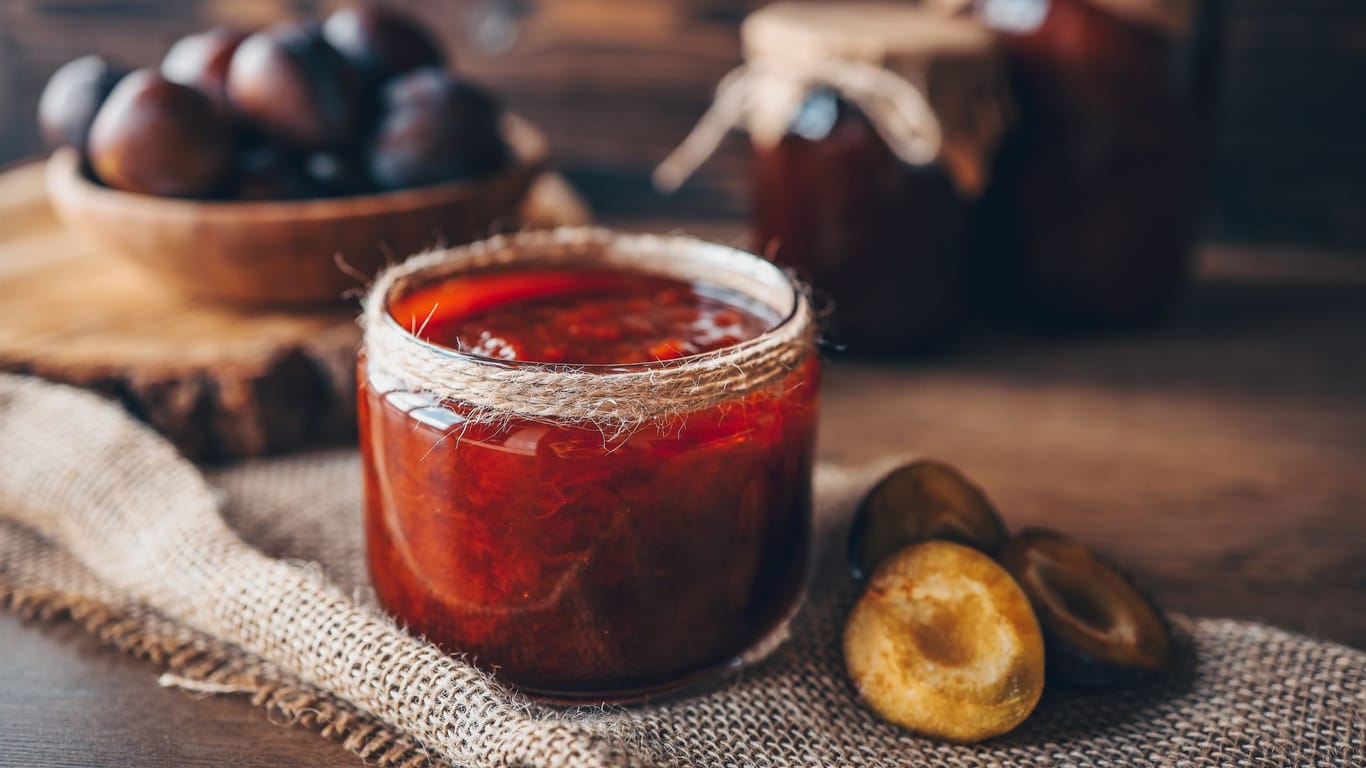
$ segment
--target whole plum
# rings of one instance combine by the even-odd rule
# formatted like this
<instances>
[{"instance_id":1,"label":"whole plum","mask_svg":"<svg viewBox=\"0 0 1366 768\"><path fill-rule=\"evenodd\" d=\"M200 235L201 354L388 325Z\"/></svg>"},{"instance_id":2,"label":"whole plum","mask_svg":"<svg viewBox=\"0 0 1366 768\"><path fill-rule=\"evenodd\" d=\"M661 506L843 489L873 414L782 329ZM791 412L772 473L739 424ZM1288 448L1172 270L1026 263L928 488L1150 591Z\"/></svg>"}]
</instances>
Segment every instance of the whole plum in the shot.
<instances>
[{"instance_id":1,"label":"whole plum","mask_svg":"<svg viewBox=\"0 0 1366 768\"><path fill-rule=\"evenodd\" d=\"M500 108L496 100L481 88L435 69L422 69L394 80L385 90L382 100L384 114L371 145L370 175L380 189L398 189L449 180L486 176L508 163L509 151L500 134Z\"/></svg>"},{"instance_id":2,"label":"whole plum","mask_svg":"<svg viewBox=\"0 0 1366 768\"><path fill-rule=\"evenodd\" d=\"M226 83L230 62L238 46L249 35L245 31L227 27L218 27L204 32L185 36L172 45L163 59L160 68L162 75L170 81L197 88L227 108Z\"/></svg>"},{"instance_id":3,"label":"whole plum","mask_svg":"<svg viewBox=\"0 0 1366 768\"><path fill-rule=\"evenodd\" d=\"M196 89L166 80L156 70L143 69L126 76L111 92L92 123L88 139L89 160L96 176L109 186L133 192L176 197L201 197L215 194L226 182L231 168L233 137L229 118L212 99Z\"/></svg>"},{"instance_id":4,"label":"whole plum","mask_svg":"<svg viewBox=\"0 0 1366 768\"><path fill-rule=\"evenodd\" d=\"M360 123L360 90L356 74L345 58L323 39L316 24L291 22L249 36L238 47L229 66L227 85L228 99L232 109L242 120L262 133L308 151L337 149L347 146L356 136Z\"/></svg>"},{"instance_id":5,"label":"whole plum","mask_svg":"<svg viewBox=\"0 0 1366 768\"><path fill-rule=\"evenodd\" d=\"M323 34L326 40L341 53L374 85L396 76L423 67L442 67L445 63L445 56L439 43L420 20L396 9L376 4L365 4L341 9L333 13L324 23Z\"/></svg>"},{"instance_id":6,"label":"whole plum","mask_svg":"<svg viewBox=\"0 0 1366 768\"><path fill-rule=\"evenodd\" d=\"M239 151L235 156L233 180L229 196L234 199L251 201L294 200L321 196L320 191L306 173L303 162L297 155L278 145L263 144Z\"/></svg>"},{"instance_id":7,"label":"whole plum","mask_svg":"<svg viewBox=\"0 0 1366 768\"><path fill-rule=\"evenodd\" d=\"M304 161L304 171L321 196L330 197L344 196L364 193L370 191L372 187L362 158L358 158L354 153L317 152L306 157Z\"/></svg>"},{"instance_id":8,"label":"whole plum","mask_svg":"<svg viewBox=\"0 0 1366 768\"><path fill-rule=\"evenodd\" d=\"M38 118L43 139L50 149L69 146L84 150L90 127L103 103L118 81L126 74L127 70L97 55L88 55L69 62L58 69L47 82L39 101Z\"/></svg>"}]
</instances>

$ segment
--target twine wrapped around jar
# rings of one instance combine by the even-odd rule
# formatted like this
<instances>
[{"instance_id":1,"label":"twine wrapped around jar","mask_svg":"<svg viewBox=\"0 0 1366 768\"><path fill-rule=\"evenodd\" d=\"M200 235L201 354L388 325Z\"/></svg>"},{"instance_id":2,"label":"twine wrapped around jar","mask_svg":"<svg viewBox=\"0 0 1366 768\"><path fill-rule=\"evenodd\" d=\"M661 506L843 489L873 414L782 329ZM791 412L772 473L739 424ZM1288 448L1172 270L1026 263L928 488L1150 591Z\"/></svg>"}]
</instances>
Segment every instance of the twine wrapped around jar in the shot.
<instances>
[{"instance_id":1,"label":"twine wrapped around jar","mask_svg":"<svg viewBox=\"0 0 1366 768\"><path fill-rule=\"evenodd\" d=\"M1009 103L992 34L973 22L899 3L873 2L806 3L778 2L749 15L741 29L747 61L720 80L713 103L690 134L654 171L654 184L665 192L678 188L710 156L731 129L744 128L758 147L772 147L784 138L813 88L828 88L859 109L888 148L904 163L918 167L942 161L960 194L971 199L985 188L989 164L1009 118Z\"/></svg>"},{"instance_id":2,"label":"twine wrapped around jar","mask_svg":"<svg viewBox=\"0 0 1366 768\"><path fill-rule=\"evenodd\" d=\"M777 383L814 351L816 323L810 301L777 266L749 253L683 236L627 235L596 228L565 228L497 237L465 246L418 255L380 275L368 292L363 316L367 364L402 383L406 388L461 407L464 418L475 423L497 423L512 418L546 422L586 424L600 428L608 436L620 436L654 421L682 417ZM514 265L521 267L538 264L619 267L734 290L759 302L782 319L777 326L759 337L711 352L674 360L616 366L585 366L499 361L465 354L424 341L414 332L424 318L395 319L390 313L391 302L415 288L460 274Z\"/></svg>"}]
</instances>

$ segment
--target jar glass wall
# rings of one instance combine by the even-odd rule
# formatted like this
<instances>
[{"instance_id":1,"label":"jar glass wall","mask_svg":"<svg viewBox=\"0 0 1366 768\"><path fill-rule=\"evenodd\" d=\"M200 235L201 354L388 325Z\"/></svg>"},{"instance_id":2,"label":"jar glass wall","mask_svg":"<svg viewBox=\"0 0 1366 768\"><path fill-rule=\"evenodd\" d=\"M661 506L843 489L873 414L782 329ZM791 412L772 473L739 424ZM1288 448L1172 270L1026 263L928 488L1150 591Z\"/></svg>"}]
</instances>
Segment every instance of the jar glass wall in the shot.
<instances>
[{"instance_id":1,"label":"jar glass wall","mask_svg":"<svg viewBox=\"0 0 1366 768\"><path fill-rule=\"evenodd\" d=\"M452 653L462 653L527 693L562 700L627 700L674 688L724 668L788 619L801 593L809 544L812 460L819 374L818 357L809 349L763 387L744 389L699 409L668 413L623 431L576 419L517 415L515 406L492 421L472 403L436 398L366 358L360 364L360 426L365 479L367 549L372 581L383 606L409 627ZM388 323L417 312L433 323L462 304L448 289L478 291L478 274L454 273L402 296L389 297ZM443 352L500 372L529 369L546 376L649 374L689 364L689 359L615 365L552 366ZM787 290L789 307L773 306L775 327L727 349L733 351L759 347L803 320L792 308L804 299L781 272L754 256L734 252L738 265ZM543 292L533 247L494 272L522 271L527 292ZM596 245L568 261L556 260L554 274L592 264ZM686 265L691 240L679 237L676 259ZM497 301L518 302L515 290Z\"/></svg>"},{"instance_id":2,"label":"jar glass wall","mask_svg":"<svg viewBox=\"0 0 1366 768\"><path fill-rule=\"evenodd\" d=\"M792 130L775 145L754 145L752 196L754 238L759 247L778 262L795 268L833 302L832 339L860 353L897 353L941 346L955 338L962 322L968 266L968 205L942 165L912 166L898 159L858 109L828 90L812 91Z\"/></svg>"},{"instance_id":3,"label":"jar glass wall","mask_svg":"<svg viewBox=\"0 0 1366 768\"><path fill-rule=\"evenodd\" d=\"M987 181L990 161L1007 118L1002 67L993 34L975 22L904 3L780 2L763 7L746 18L741 31L746 57L746 126L754 149L751 197L756 248L809 279L817 291L831 301L830 337L841 347L863 355L892 355L942 347L954 341L963 325L970 257L969 213ZM727 79L717 100L724 103L735 81Z\"/></svg>"},{"instance_id":4,"label":"jar glass wall","mask_svg":"<svg viewBox=\"0 0 1366 768\"><path fill-rule=\"evenodd\" d=\"M982 231L988 235L982 278L1006 304L1038 319L1081 327L1142 324L1162 317L1176 302L1189 279L1209 158L1215 97L1214 68L1218 28L1215 4L1209 0L1186 3L1112 3L1101 0L978 0L977 15L1002 34L1019 115L998 156L995 187L988 194ZM1118 13L1110 7L1190 8L1192 13L1168 24Z\"/></svg>"}]
</instances>

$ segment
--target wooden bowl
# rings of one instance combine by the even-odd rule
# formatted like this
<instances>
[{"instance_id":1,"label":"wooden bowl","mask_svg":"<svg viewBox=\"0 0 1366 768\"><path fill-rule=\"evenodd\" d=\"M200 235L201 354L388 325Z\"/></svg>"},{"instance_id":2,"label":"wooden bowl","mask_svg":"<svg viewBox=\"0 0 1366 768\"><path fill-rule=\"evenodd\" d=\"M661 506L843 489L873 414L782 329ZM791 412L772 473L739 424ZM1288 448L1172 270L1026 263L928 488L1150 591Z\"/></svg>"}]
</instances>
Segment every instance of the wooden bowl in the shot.
<instances>
[{"instance_id":1,"label":"wooden bowl","mask_svg":"<svg viewBox=\"0 0 1366 768\"><path fill-rule=\"evenodd\" d=\"M292 305L336 302L363 283L357 273L372 277L383 265L435 245L475 240L510 222L534 178L545 168L549 149L542 134L525 121L510 115L504 122L505 137L513 151L513 163L492 177L473 181L457 181L383 193L329 199L249 202L184 200L124 192L96 184L81 171L78 154L69 148L53 153L46 170L49 198L66 227L94 241L102 249L132 260L193 295L253 304Z\"/></svg>"}]
</instances>

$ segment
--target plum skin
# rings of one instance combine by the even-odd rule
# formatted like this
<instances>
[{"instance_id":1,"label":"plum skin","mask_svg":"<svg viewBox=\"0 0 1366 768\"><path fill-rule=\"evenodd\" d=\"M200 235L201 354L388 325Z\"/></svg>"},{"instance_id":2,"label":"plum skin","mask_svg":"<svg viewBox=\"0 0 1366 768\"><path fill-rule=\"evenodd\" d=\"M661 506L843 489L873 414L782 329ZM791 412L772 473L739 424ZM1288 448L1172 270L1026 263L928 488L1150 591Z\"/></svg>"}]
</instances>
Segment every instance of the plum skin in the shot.
<instances>
[{"instance_id":1,"label":"plum skin","mask_svg":"<svg viewBox=\"0 0 1366 768\"><path fill-rule=\"evenodd\" d=\"M127 76L113 89L93 121L87 143L91 168L98 179L117 189L161 196L195 198L214 195L228 179L232 160L233 134L229 118L208 96L193 88L168 81L153 69L142 69Z\"/></svg>"},{"instance_id":2,"label":"plum skin","mask_svg":"<svg viewBox=\"0 0 1366 768\"><path fill-rule=\"evenodd\" d=\"M481 88L436 70L419 70L391 82L384 95L385 116L379 125L370 148L369 172L377 188L385 190L400 189L451 180L488 176L509 162L509 151L500 133L500 107L494 98Z\"/></svg>"},{"instance_id":3,"label":"plum skin","mask_svg":"<svg viewBox=\"0 0 1366 768\"><path fill-rule=\"evenodd\" d=\"M237 117L263 134L277 138L302 151L338 150L348 147L356 138L360 128L361 94L356 74L347 60L321 37L317 25L304 23L285 23L251 35L238 46L229 65L226 88L230 107Z\"/></svg>"},{"instance_id":4,"label":"plum skin","mask_svg":"<svg viewBox=\"0 0 1366 768\"><path fill-rule=\"evenodd\" d=\"M38 121L44 142L50 150L69 145L84 153L90 128L103 103L120 79L126 75L126 70L97 55L87 55L66 63L50 77L40 97L38 109Z\"/></svg>"}]
</instances>

